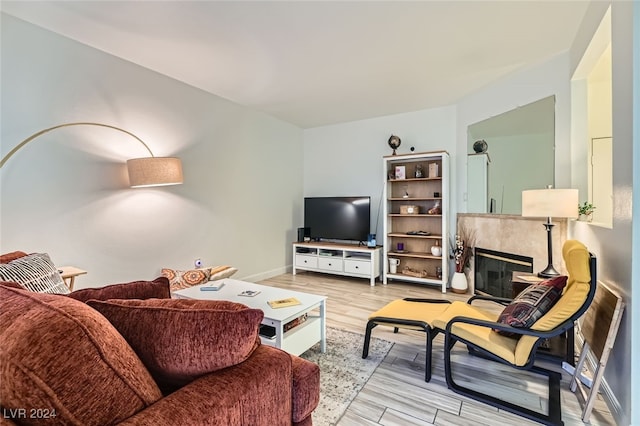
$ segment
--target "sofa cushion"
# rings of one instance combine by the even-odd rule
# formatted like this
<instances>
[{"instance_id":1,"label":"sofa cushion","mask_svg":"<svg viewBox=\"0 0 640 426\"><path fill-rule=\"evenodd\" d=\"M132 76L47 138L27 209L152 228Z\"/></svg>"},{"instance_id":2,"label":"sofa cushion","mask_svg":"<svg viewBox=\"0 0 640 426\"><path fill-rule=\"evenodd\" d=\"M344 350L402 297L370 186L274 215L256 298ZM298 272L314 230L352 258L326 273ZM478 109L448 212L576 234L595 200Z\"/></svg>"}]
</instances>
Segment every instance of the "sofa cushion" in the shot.
<instances>
[{"instance_id":1,"label":"sofa cushion","mask_svg":"<svg viewBox=\"0 0 640 426\"><path fill-rule=\"evenodd\" d=\"M178 299L150 299L146 300L119 300L99 301L91 300L86 302L105 316L125 338L137 353L165 393L172 391L202 375L240 363L250 356L259 343L258 328L263 318L263 311L249 308L244 305L227 301L213 301Z\"/></svg>"},{"instance_id":2,"label":"sofa cushion","mask_svg":"<svg viewBox=\"0 0 640 426\"><path fill-rule=\"evenodd\" d=\"M163 268L161 271L162 276L168 278L170 283L171 291L175 291L204 283L210 280L210 268L203 268L188 270L176 270L167 268Z\"/></svg>"},{"instance_id":3,"label":"sofa cushion","mask_svg":"<svg viewBox=\"0 0 640 426\"><path fill-rule=\"evenodd\" d=\"M98 288L90 288L73 291L67 296L85 302L92 299L97 300L122 299L147 299L151 298L166 299L171 298L169 280L165 277L159 277L152 281L135 281L127 283L114 284Z\"/></svg>"},{"instance_id":4,"label":"sofa cushion","mask_svg":"<svg viewBox=\"0 0 640 426\"><path fill-rule=\"evenodd\" d=\"M0 264L3 264L8 263L14 260L22 257L27 256L27 253L20 251L15 251L13 252L7 253L0 255Z\"/></svg>"},{"instance_id":5,"label":"sofa cushion","mask_svg":"<svg viewBox=\"0 0 640 426\"><path fill-rule=\"evenodd\" d=\"M33 253L13 260L5 264L0 264L0 280L17 282L26 289L36 292L58 294L67 294L70 292L57 269L47 253Z\"/></svg>"},{"instance_id":6,"label":"sofa cushion","mask_svg":"<svg viewBox=\"0 0 640 426\"><path fill-rule=\"evenodd\" d=\"M525 288L502 312L498 318L498 322L521 328L529 328L539 319L547 313L560 298L563 290L567 282L567 276L557 276ZM502 334L508 335L512 333L498 331Z\"/></svg>"},{"instance_id":7,"label":"sofa cushion","mask_svg":"<svg viewBox=\"0 0 640 426\"><path fill-rule=\"evenodd\" d=\"M57 424L107 425L119 422L159 400L163 396L147 370L126 341L104 317L84 303L64 296L36 293L0 285L0 393L3 409L43 409L55 410Z\"/></svg>"}]
</instances>

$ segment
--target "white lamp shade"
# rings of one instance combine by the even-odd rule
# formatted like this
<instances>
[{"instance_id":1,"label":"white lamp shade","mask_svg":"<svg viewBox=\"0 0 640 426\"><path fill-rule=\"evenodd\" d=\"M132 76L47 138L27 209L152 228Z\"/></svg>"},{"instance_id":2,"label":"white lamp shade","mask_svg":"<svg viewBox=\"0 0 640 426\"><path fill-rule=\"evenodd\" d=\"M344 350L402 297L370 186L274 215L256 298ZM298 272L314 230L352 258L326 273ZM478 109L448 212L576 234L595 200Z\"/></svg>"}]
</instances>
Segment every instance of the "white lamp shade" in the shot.
<instances>
[{"instance_id":1,"label":"white lamp shade","mask_svg":"<svg viewBox=\"0 0 640 426\"><path fill-rule=\"evenodd\" d=\"M182 167L180 159L173 157L146 157L127 160L127 165L130 184L132 188L140 187L161 186L183 184L183 178Z\"/></svg>"},{"instance_id":2,"label":"white lamp shade","mask_svg":"<svg viewBox=\"0 0 640 426\"><path fill-rule=\"evenodd\" d=\"M545 217L574 218L578 218L578 210L579 198L577 189L541 189L539 190L526 190L522 192L522 216L527 217Z\"/></svg>"}]
</instances>

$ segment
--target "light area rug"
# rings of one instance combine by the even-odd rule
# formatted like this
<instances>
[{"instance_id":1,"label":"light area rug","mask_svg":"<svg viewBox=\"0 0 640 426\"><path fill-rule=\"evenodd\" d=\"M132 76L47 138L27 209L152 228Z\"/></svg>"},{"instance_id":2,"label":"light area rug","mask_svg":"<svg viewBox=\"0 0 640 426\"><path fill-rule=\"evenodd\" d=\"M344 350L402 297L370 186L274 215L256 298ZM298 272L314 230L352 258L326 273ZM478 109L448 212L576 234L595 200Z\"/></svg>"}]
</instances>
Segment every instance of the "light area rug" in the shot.
<instances>
[{"instance_id":1,"label":"light area rug","mask_svg":"<svg viewBox=\"0 0 640 426\"><path fill-rule=\"evenodd\" d=\"M364 335L334 328L327 327L326 332L327 342L325 354L321 353L319 342L300 356L319 365L320 369L320 399L319 404L312 417L314 426L324 426L335 425L353 400L391 349L393 343L382 339L371 337L369 355L367 359L362 359L362 348L364 340Z\"/></svg>"}]
</instances>

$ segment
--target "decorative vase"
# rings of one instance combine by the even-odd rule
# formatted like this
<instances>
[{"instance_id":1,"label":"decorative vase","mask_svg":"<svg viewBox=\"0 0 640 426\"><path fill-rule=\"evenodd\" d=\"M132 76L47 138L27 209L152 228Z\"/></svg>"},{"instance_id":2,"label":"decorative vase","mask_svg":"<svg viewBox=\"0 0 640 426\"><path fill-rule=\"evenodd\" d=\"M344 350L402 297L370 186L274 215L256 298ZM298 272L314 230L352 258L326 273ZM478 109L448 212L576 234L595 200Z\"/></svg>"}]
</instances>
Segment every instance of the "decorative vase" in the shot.
<instances>
[{"instance_id":1,"label":"decorative vase","mask_svg":"<svg viewBox=\"0 0 640 426\"><path fill-rule=\"evenodd\" d=\"M442 254L442 247L440 246L438 241L436 239L435 245L430 248L432 249L430 249L433 256L435 256L440 257Z\"/></svg>"},{"instance_id":2,"label":"decorative vase","mask_svg":"<svg viewBox=\"0 0 640 426\"><path fill-rule=\"evenodd\" d=\"M452 278L451 283L451 289L454 293L463 294L467 293L468 285L466 275L462 272L455 272Z\"/></svg>"},{"instance_id":3,"label":"decorative vase","mask_svg":"<svg viewBox=\"0 0 640 426\"><path fill-rule=\"evenodd\" d=\"M593 218L593 213L589 213L587 214L580 214L578 219L579 221L592 222Z\"/></svg>"}]
</instances>

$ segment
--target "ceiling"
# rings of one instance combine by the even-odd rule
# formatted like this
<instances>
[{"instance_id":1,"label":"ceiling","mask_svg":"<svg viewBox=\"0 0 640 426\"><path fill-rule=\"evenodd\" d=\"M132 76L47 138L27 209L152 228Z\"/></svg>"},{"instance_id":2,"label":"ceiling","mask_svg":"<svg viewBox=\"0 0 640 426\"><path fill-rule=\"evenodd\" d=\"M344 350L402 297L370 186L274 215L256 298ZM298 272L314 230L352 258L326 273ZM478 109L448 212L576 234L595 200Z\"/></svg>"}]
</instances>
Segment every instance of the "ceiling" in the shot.
<instances>
[{"instance_id":1,"label":"ceiling","mask_svg":"<svg viewBox=\"0 0 640 426\"><path fill-rule=\"evenodd\" d=\"M569 49L588 6L587 0L553 1L548 0L456 1L236 1L3 1L0 8L6 13L232 101L264 112L301 127L306 128L450 105L510 73L542 62Z\"/></svg>"}]
</instances>

